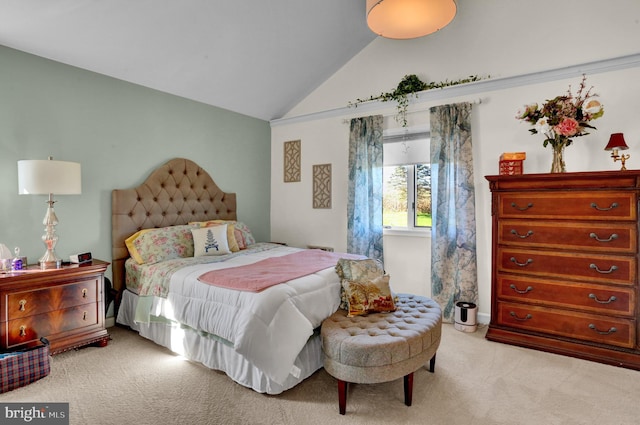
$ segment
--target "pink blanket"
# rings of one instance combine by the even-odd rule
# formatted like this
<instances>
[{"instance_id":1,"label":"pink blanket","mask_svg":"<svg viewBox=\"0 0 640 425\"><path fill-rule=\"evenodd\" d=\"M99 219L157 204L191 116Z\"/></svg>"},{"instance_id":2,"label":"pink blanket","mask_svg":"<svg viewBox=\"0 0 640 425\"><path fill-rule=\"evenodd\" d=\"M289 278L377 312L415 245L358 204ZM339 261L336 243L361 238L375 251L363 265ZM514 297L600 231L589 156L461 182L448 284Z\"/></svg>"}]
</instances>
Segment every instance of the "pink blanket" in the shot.
<instances>
[{"instance_id":1,"label":"pink blanket","mask_svg":"<svg viewBox=\"0 0 640 425\"><path fill-rule=\"evenodd\" d=\"M204 283L221 287L243 291L259 292L271 286L289 281L336 265L339 259L343 258L354 259L364 259L364 256L342 253L327 252L322 250L313 249L297 252L282 256L265 259L252 264L207 272L199 276L198 280Z\"/></svg>"}]
</instances>

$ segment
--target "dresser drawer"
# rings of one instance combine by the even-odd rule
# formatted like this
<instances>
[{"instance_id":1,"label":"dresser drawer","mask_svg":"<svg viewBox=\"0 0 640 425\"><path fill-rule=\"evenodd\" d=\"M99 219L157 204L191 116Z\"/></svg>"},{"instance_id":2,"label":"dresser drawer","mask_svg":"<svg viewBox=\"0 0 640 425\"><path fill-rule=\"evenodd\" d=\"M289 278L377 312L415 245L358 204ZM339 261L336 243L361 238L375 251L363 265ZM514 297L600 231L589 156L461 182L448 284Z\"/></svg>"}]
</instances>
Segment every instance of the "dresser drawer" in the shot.
<instances>
[{"instance_id":1,"label":"dresser drawer","mask_svg":"<svg viewBox=\"0 0 640 425\"><path fill-rule=\"evenodd\" d=\"M635 221L637 218L636 193L628 191L584 191L580 192L562 191L499 193L496 213L499 218L527 218L550 219Z\"/></svg>"},{"instance_id":2,"label":"dresser drawer","mask_svg":"<svg viewBox=\"0 0 640 425\"><path fill-rule=\"evenodd\" d=\"M582 253L563 253L540 250L529 250L504 247L499 247L497 251L496 263L499 271L540 276L564 278L572 280L585 280L591 282L613 283L627 285L634 285L636 281L637 269L636 258L631 256L597 255Z\"/></svg>"},{"instance_id":3,"label":"dresser drawer","mask_svg":"<svg viewBox=\"0 0 640 425\"><path fill-rule=\"evenodd\" d=\"M522 302L543 305L553 307L563 307L577 309L587 312L630 316L634 317L636 301L635 290L631 288L583 283L571 283L549 280L499 274L497 278L497 295L499 300Z\"/></svg>"},{"instance_id":4,"label":"dresser drawer","mask_svg":"<svg viewBox=\"0 0 640 425\"><path fill-rule=\"evenodd\" d=\"M7 348L18 345L38 340L42 337L46 337L60 333L75 330L79 330L85 327L98 324L98 312L97 305L94 303L77 306L62 310L50 312L32 316L15 319L6 323L6 328Z\"/></svg>"},{"instance_id":5,"label":"dresser drawer","mask_svg":"<svg viewBox=\"0 0 640 425\"><path fill-rule=\"evenodd\" d=\"M6 295L7 317L8 320L31 316L79 305L90 303L95 303L98 298L99 283L98 279L91 279L78 282L35 290L20 292L13 292Z\"/></svg>"},{"instance_id":6,"label":"dresser drawer","mask_svg":"<svg viewBox=\"0 0 640 425\"><path fill-rule=\"evenodd\" d=\"M637 225L633 223L603 223L563 221L537 221L517 219L505 219L498 222L498 243L503 245L565 249L585 251L597 251L613 253L635 253L637 248Z\"/></svg>"},{"instance_id":7,"label":"dresser drawer","mask_svg":"<svg viewBox=\"0 0 640 425\"><path fill-rule=\"evenodd\" d=\"M497 320L499 325L526 330L598 343L628 348L633 348L635 344L635 320L595 315L514 303L498 302L498 311Z\"/></svg>"}]
</instances>

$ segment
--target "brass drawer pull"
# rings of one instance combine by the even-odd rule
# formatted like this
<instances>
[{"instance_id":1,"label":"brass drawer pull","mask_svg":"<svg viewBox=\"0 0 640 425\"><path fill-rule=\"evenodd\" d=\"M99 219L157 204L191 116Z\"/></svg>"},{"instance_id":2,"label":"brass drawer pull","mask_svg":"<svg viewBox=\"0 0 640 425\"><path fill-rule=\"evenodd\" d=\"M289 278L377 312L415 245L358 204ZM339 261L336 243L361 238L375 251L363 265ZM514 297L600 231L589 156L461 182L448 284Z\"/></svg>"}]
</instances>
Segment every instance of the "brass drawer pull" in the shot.
<instances>
[{"instance_id":1,"label":"brass drawer pull","mask_svg":"<svg viewBox=\"0 0 640 425\"><path fill-rule=\"evenodd\" d=\"M509 232L512 234L522 239L524 239L533 235L534 233L533 231L529 230L525 235L521 235L514 229L513 229Z\"/></svg>"},{"instance_id":2,"label":"brass drawer pull","mask_svg":"<svg viewBox=\"0 0 640 425\"><path fill-rule=\"evenodd\" d=\"M525 263L520 263L514 258L516 257L512 257L511 256L510 261L517 265L521 267L524 267L532 263L534 261L531 259L527 259Z\"/></svg>"},{"instance_id":3,"label":"brass drawer pull","mask_svg":"<svg viewBox=\"0 0 640 425\"><path fill-rule=\"evenodd\" d=\"M87 290L88 289L84 288L82 290L82 298L87 298Z\"/></svg>"},{"instance_id":4,"label":"brass drawer pull","mask_svg":"<svg viewBox=\"0 0 640 425\"><path fill-rule=\"evenodd\" d=\"M614 209L618 207L620 205L616 202L612 203L609 208L601 208L594 202L593 202L589 205L593 208L599 211L609 211Z\"/></svg>"},{"instance_id":5,"label":"brass drawer pull","mask_svg":"<svg viewBox=\"0 0 640 425\"><path fill-rule=\"evenodd\" d=\"M598 303L603 304L609 304L617 300L616 296L611 296L608 300L604 301L599 299L598 298L595 294L591 293L588 296L589 298L594 300Z\"/></svg>"},{"instance_id":6,"label":"brass drawer pull","mask_svg":"<svg viewBox=\"0 0 640 425\"><path fill-rule=\"evenodd\" d=\"M611 266L609 270L602 270L598 268L598 266L592 263L589 267L592 269L596 270L598 273L605 274L609 274L618 269L618 267L614 265Z\"/></svg>"},{"instance_id":7,"label":"brass drawer pull","mask_svg":"<svg viewBox=\"0 0 640 425\"><path fill-rule=\"evenodd\" d=\"M19 311L25 311L25 306L27 302L25 299L21 299L19 302Z\"/></svg>"},{"instance_id":8,"label":"brass drawer pull","mask_svg":"<svg viewBox=\"0 0 640 425\"><path fill-rule=\"evenodd\" d=\"M589 237L594 239L599 242L610 242L617 239L618 237L619 236L615 233L611 234L610 238L604 239L599 238L597 234L595 233L590 233Z\"/></svg>"},{"instance_id":9,"label":"brass drawer pull","mask_svg":"<svg viewBox=\"0 0 640 425\"><path fill-rule=\"evenodd\" d=\"M20 336L22 337L26 336L26 326L22 325L21 327L20 325Z\"/></svg>"},{"instance_id":10,"label":"brass drawer pull","mask_svg":"<svg viewBox=\"0 0 640 425\"><path fill-rule=\"evenodd\" d=\"M525 294L533 290L533 288L532 286L528 286L525 290L520 290L513 284L511 284L510 287L511 289L520 294Z\"/></svg>"},{"instance_id":11,"label":"brass drawer pull","mask_svg":"<svg viewBox=\"0 0 640 425\"><path fill-rule=\"evenodd\" d=\"M589 328L601 335L609 335L613 333L617 332L617 330L615 327L611 327L608 331L602 331L598 330L596 326L593 324L589 324Z\"/></svg>"},{"instance_id":12,"label":"brass drawer pull","mask_svg":"<svg viewBox=\"0 0 640 425\"><path fill-rule=\"evenodd\" d=\"M512 202L510 206L520 211L525 211L528 209L533 207L533 203L529 203L524 207L520 207L514 202Z\"/></svg>"},{"instance_id":13,"label":"brass drawer pull","mask_svg":"<svg viewBox=\"0 0 640 425\"><path fill-rule=\"evenodd\" d=\"M532 315L530 314L526 314L526 316L524 318L518 317L516 313L512 311L511 313L510 311L510 316L512 316L515 320L522 321L526 321L532 319Z\"/></svg>"}]
</instances>

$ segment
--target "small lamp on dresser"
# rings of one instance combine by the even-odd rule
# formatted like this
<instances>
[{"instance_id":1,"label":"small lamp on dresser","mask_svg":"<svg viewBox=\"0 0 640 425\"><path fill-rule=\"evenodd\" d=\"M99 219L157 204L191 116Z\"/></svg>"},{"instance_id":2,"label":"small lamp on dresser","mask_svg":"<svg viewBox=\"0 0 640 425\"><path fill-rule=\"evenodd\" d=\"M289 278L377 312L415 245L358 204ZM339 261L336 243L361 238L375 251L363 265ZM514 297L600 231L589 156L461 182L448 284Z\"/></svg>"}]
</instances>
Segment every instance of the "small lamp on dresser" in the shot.
<instances>
[{"instance_id":1,"label":"small lamp on dresser","mask_svg":"<svg viewBox=\"0 0 640 425\"><path fill-rule=\"evenodd\" d=\"M621 167L621 171L627 170L625 163L630 157L630 154L619 154L618 151L621 150L627 150L628 148L624 138L623 133L612 133L610 139L604 150L611 151L611 156L614 162L620 160L622 165Z\"/></svg>"},{"instance_id":2,"label":"small lamp on dresser","mask_svg":"<svg viewBox=\"0 0 640 425\"><path fill-rule=\"evenodd\" d=\"M47 250L39 260L39 264L42 269L61 268L62 260L57 256L54 250L58 239L55 230L58 220L53 207L54 202L53 195L81 194L81 164L74 162L54 161L50 156L48 160L18 160L18 176L19 194L38 195L48 195L48 207L43 222L45 233L42 238Z\"/></svg>"}]
</instances>

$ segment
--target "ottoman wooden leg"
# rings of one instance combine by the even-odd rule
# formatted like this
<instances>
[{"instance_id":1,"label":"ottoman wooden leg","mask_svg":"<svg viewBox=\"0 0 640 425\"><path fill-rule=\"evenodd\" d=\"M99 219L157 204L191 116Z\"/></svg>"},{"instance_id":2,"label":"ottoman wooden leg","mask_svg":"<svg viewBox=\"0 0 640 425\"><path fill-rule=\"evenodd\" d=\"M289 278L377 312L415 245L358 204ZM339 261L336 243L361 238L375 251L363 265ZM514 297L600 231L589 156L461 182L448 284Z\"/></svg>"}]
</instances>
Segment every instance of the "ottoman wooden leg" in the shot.
<instances>
[{"instance_id":1,"label":"ottoman wooden leg","mask_svg":"<svg viewBox=\"0 0 640 425\"><path fill-rule=\"evenodd\" d=\"M435 370L436 354L434 354L430 361L430 362L429 370L432 374Z\"/></svg>"},{"instance_id":2,"label":"ottoman wooden leg","mask_svg":"<svg viewBox=\"0 0 640 425\"><path fill-rule=\"evenodd\" d=\"M405 405L410 406L412 405L412 399L413 381L413 377L414 373L413 372L403 377L405 378L404 379L404 389L405 401Z\"/></svg>"},{"instance_id":3,"label":"ottoman wooden leg","mask_svg":"<svg viewBox=\"0 0 640 425\"><path fill-rule=\"evenodd\" d=\"M345 415L346 409L347 389L348 383L342 380L338 380L339 405L339 411L341 415Z\"/></svg>"}]
</instances>

